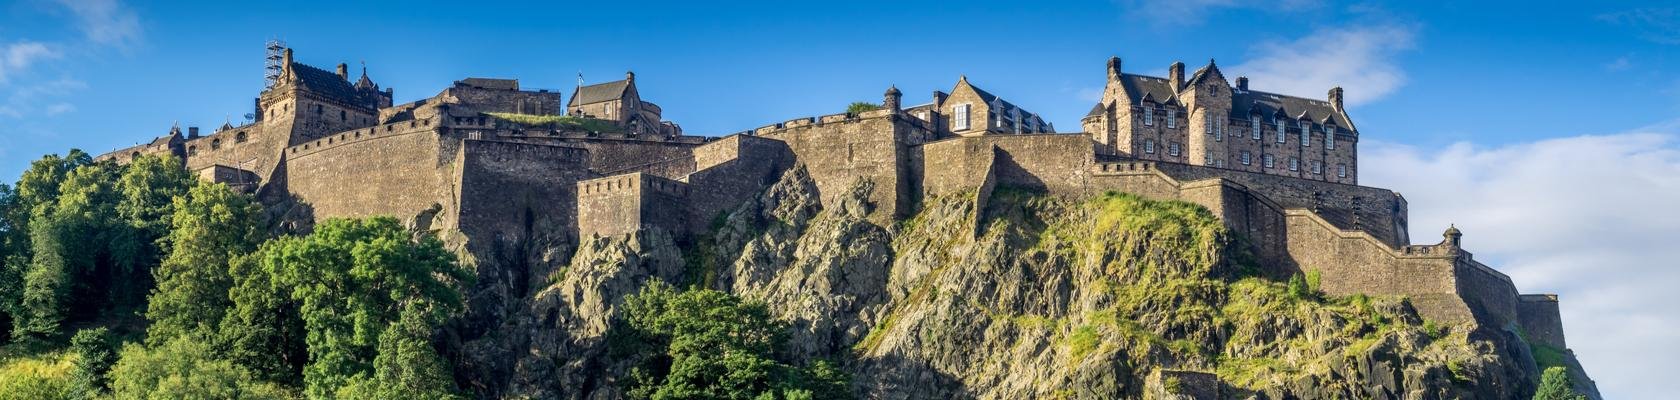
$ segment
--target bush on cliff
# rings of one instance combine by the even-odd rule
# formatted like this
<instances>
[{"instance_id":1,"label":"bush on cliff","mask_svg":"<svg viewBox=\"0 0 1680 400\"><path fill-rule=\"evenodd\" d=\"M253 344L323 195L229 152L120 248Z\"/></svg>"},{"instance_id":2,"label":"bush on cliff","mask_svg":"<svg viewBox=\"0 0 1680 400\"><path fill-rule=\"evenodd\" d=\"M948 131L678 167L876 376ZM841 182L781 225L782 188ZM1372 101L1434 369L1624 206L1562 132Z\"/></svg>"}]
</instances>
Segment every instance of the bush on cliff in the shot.
<instances>
[{"instance_id":1,"label":"bush on cliff","mask_svg":"<svg viewBox=\"0 0 1680 400\"><path fill-rule=\"evenodd\" d=\"M1569 376L1567 368L1554 366L1546 369L1543 373L1540 386L1533 398L1535 400L1583 400L1587 397L1575 391L1573 383Z\"/></svg>"},{"instance_id":2,"label":"bush on cliff","mask_svg":"<svg viewBox=\"0 0 1680 400\"><path fill-rule=\"evenodd\" d=\"M636 355L645 361L633 371L627 390L629 397L647 399L812 399L849 398L845 376L827 362L818 361L803 369L778 360L771 353L783 345L785 326L772 318L764 305L743 300L727 293L704 289L678 291L669 285L656 281L625 300L627 334L640 342L636 347L653 350Z\"/></svg>"}]
</instances>

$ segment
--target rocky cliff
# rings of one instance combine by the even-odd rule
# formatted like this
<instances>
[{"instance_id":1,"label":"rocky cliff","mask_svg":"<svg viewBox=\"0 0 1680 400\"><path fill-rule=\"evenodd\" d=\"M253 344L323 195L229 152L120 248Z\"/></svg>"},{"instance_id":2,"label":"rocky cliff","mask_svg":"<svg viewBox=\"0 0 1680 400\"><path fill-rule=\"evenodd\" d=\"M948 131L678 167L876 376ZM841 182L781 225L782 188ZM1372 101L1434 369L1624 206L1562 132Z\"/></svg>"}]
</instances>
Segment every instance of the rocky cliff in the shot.
<instances>
[{"instance_id":1,"label":"rocky cliff","mask_svg":"<svg viewBox=\"0 0 1680 400\"><path fill-rule=\"evenodd\" d=\"M623 299L654 280L727 292L765 305L788 326L786 346L778 354L791 361L834 360L853 377L852 390L860 398L1365 398L1527 398L1534 390L1538 374L1534 356L1519 336L1470 325L1445 325L1421 319L1405 298L1359 296L1329 299L1317 293L1313 277L1265 277L1244 250L1245 246L1205 209L1185 203L1156 202L1114 192L1089 199L1060 199L1001 189L978 211L973 195L926 199L916 215L891 227L870 222L872 183L858 180L832 208L819 206L817 189L803 169L795 168L757 199L717 218L712 232L689 244L654 229L620 237L585 238L567 262L551 254L526 269L547 279L532 284L534 292L494 335L459 347L478 393L517 398L618 398L631 364L615 356L613 326L622 317ZM1588 379L1577 379L1583 391L1593 393Z\"/></svg>"}]
</instances>

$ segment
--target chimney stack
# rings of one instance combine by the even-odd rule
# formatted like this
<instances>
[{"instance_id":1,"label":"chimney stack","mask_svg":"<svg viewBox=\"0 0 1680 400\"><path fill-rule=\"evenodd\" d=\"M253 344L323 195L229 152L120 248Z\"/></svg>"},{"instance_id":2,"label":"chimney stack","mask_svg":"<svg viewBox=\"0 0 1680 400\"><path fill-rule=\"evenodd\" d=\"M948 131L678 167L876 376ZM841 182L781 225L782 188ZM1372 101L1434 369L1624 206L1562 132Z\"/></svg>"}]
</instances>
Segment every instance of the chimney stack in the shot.
<instances>
[{"instance_id":1,"label":"chimney stack","mask_svg":"<svg viewBox=\"0 0 1680 400\"><path fill-rule=\"evenodd\" d=\"M1329 89L1328 96L1329 102L1333 105L1334 109L1339 112L1343 112L1344 96L1343 90L1340 86Z\"/></svg>"},{"instance_id":2,"label":"chimney stack","mask_svg":"<svg viewBox=\"0 0 1680 400\"><path fill-rule=\"evenodd\" d=\"M188 139L199 138L199 128L195 126L188 128Z\"/></svg>"},{"instance_id":3,"label":"chimney stack","mask_svg":"<svg viewBox=\"0 0 1680 400\"><path fill-rule=\"evenodd\" d=\"M1184 78L1184 69L1185 65L1181 62L1174 62L1169 69L1169 77L1172 87L1175 92L1183 89Z\"/></svg>"},{"instance_id":4,"label":"chimney stack","mask_svg":"<svg viewBox=\"0 0 1680 400\"><path fill-rule=\"evenodd\" d=\"M1245 76L1239 76L1236 81L1236 85L1239 90L1243 92L1247 92L1249 90L1248 85L1248 78Z\"/></svg>"},{"instance_id":5,"label":"chimney stack","mask_svg":"<svg viewBox=\"0 0 1680 400\"><path fill-rule=\"evenodd\" d=\"M339 63L336 70L338 76L339 76L346 81L348 81L348 71L346 63Z\"/></svg>"},{"instance_id":6,"label":"chimney stack","mask_svg":"<svg viewBox=\"0 0 1680 400\"><path fill-rule=\"evenodd\" d=\"M1108 60L1107 69L1108 77L1109 81L1117 81L1121 75L1122 60L1118 57L1112 57Z\"/></svg>"},{"instance_id":7,"label":"chimney stack","mask_svg":"<svg viewBox=\"0 0 1680 400\"><path fill-rule=\"evenodd\" d=\"M632 71L627 70L626 75L626 80L632 83L634 83L635 75Z\"/></svg>"}]
</instances>

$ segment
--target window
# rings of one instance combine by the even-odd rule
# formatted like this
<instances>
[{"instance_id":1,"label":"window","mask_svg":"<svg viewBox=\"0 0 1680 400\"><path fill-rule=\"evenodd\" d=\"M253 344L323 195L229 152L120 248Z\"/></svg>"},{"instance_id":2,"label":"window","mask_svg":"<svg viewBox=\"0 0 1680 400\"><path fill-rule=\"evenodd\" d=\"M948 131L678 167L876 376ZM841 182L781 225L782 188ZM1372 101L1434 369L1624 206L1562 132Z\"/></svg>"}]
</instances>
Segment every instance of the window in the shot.
<instances>
[{"instance_id":1,"label":"window","mask_svg":"<svg viewBox=\"0 0 1680 400\"><path fill-rule=\"evenodd\" d=\"M1334 137L1335 133L1335 128L1330 125L1325 125L1324 129L1325 131L1325 140L1326 148L1330 150L1335 150L1335 141Z\"/></svg>"},{"instance_id":2,"label":"window","mask_svg":"<svg viewBox=\"0 0 1680 400\"><path fill-rule=\"evenodd\" d=\"M1205 133L1210 134L1214 134L1214 128L1212 116L1213 115L1204 113L1204 129Z\"/></svg>"},{"instance_id":3,"label":"window","mask_svg":"<svg viewBox=\"0 0 1680 400\"><path fill-rule=\"evenodd\" d=\"M1283 120L1279 119L1276 122L1277 143L1286 143L1286 135L1285 124Z\"/></svg>"},{"instance_id":4,"label":"window","mask_svg":"<svg viewBox=\"0 0 1680 400\"><path fill-rule=\"evenodd\" d=\"M1262 136L1261 118L1257 115L1251 117L1252 140L1261 140Z\"/></svg>"},{"instance_id":5,"label":"window","mask_svg":"<svg viewBox=\"0 0 1680 400\"><path fill-rule=\"evenodd\" d=\"M219 138L215 139L213 139L211 143L211 147L213 150L222 148L221 147L221 142Z\"/></svg>"},{"instance_id":6,"label":"window","mask_svg":"<svg viewBox=\"0 0 1680 400\"><path fill-rule=\"evenodd\" d=\"M1169 155L1176 157L1180 155L1179 143L1174 142L1169 144Z\"/></svg>"},{"instance_id":7,"label":"window","mask_svg":"<svg viewBox=\"0 0 1680 400\"><path fill-rule=\"evenodd\" d=\"M1310 133L1311 123L1305 119L1300 122L1301 127L1300 131L1301 133L1301 147L1310 147Z\"/></svg>"},{"instance_id":8,"label":"window","mask_svg":"<svg viewBox=\"0 0 1680 400\"><path fill-rule=\"evenodd\" d=\"M1155 142L1151 139L1146 139L1144 142L1144 152L1147 154L1151 154L1155 153Z\"/></svg>"},{"instance_id":9,"label":"window","mask_svg":"<svg viewBox=\"0 0 1680 400\"><path fill-rule=\"evenodd\" d=\"M247 141L247 132L241 131L236 133L235 140L236 143L242 143Z\"/></svg>"},{"instance_id":10,"label":"window","mask_svg":"<svg viewBox=\"0 0 1680 400\"><path fill-rule=\"evenodd\" d=\"M1225 168L1225 164L1223 159L1216 159L1214 165L1218 168Z\"/></svg>"},{"instance_id":11,"label":"window","mask_svg":"<svg viewBox=\"0 0 1680 400\"><path fill-rule=\"evenodd\" d=\"M318 104L317 103L314 107L314 111L316 114L320 114L324 113L322 105Z\"/></svg>"},{"instance_id":12,"label":"window","mask_svg":"<svg viewBox=\"0 0 1680 400\"><path fill-rule=\"evenodd\" d=\"M1319 161L1311 161L1311 172L1314 174L1322 174L1322 163Z\"/></svg>"},{"instance_id":13,"label":"window","mask_svg":"<svg viewBox=\"0 0 1680 400\"><path fill-rule=\"evenodd\" d=\"M1250 152L1246 151L1242 151L1240 154L1240 161L1242 165L1251 165L1251 156Z\"/></svg>"},{"instance_id":14,"label":"window","mask_svg":"<svg viewBox=\"0 0 1680 400\"><path fill-rule=\"evenodd\" d=\"M1177 126L1176 119L1177 121L1177 110L1173 108L1169 108L1167 111L1167 128L1176 128Z\"/></svg>"},{"instance_id":15,"label":"window","mask_svg":"<svg viewBox=\"0 0 1680 400\"><path fill-rule=\"evenodd\" d=\"M340 110L340 115L341 121L347 121L347 114L344 110Z\"/></svg>"},{"instance_id":16,"label":"window","mask_svg":"<svg viewBox=\"0 0 1680 400\"><path fill-rule=\"evenodd\" d=\"M1215 141L1222 141L1224 134L1223 123L1214 125L1214 133Z\"/></svg>"},{"instance_id":17,"label":"window","mask_svg":"<svg viewBox=\"0 0 1680 400\"><path fill-rule=\"evenodd\" d=\"M1204 159L1204 165L1211 166L1215 164L1213 151L1206 151Z\"/></svg>"},{"instance_id":18,"label":"window","mask_svg":"<svg viewBox=\"0 0 1680 400\"><path fill-rule=\"evenodd\" d=\"M1262 159L1263 167L1268 168L1275 168L1275 161L1273 156L1269 154L1263 154Z\"/></svg>"},{"instance_id":19,"label":"window","mask_svg":"<svg viewBox=\"0 0 1680 400\"><path fill-rule=\"evenodd\" d=\"M1341 178L1347 178L1347 168L1345 164L1338 164L1338 169L1337 176Z\"/></svg>"},{"instance_id":20,"label":"window","mask_svg":"<svg viewBox=\"0 0 1680 400\"><path fill-rule=\"evenodd\" d=\"M970 128L970 104L960 104L955 107L953 114L953 118L952 125L954 130L966 130Z\"/></svg>"},{"instance_id":21,"label":"window","mask_svg":"<svg viewBox=\"0 0 1680 400\"><path fill-rule=\"evenodd\" d=\"M1288 169L1291 171L1299 171L1299 162L1298 158L1290 157L1288 164Z\"/></svg>"},{"instance_id":22,"label":"window","mask_svg":"<svg viewBox=\"0 0 1680 400\"><path fill-rule=\"evenodd\" d=\"M1146 105L1143 110L1143 119L1144 125L1149 126L1153 126L1154 118L1153 107Z\"/></svg>"}]
</instances>

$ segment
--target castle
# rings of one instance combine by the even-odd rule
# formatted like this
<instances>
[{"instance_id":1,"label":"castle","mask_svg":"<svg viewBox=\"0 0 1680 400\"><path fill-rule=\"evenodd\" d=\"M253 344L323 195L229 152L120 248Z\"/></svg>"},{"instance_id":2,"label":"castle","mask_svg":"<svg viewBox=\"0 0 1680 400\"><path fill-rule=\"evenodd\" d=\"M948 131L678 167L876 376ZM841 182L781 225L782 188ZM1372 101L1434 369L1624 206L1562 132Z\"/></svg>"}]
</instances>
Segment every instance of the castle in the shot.
<instances>
[{"instance_id":1,"label":"castle","mask_svg":"<svg viewBox=\"0 0 1680 400\"><path fill-rule=\"evenodd\" d=\"M417 228L457 232L465 237L465 250L481 261L503 258L539 236L571 244L588 235L617 235L657 228L689 240L709 229L716 216L749 200L790 168L806 168L824 205L831 205L857 180L872 181L873 219L885 227L935 196L973 196L981 210L995 188L1012 187L1074 198L1113 190L1203 205L1246 238L1255 255L1278 275L1317 270L1325 293L1408 296L1423 315L1435 321L1471 324L1488 332L1524 332L1526 340L1566 349L1555 295L1520 294L1509 277L1473 259L1457 229L1448 229L1437 244L1413 245L1408 235L1406 199L1393 191L1357 185L1357 130L1342 105L1339 87L1322 100L1251 91L1243 77L1233 87L1211 61L1186 79L1182 62L1173 65L1168 79L1123 73L1119 58L1109 60L1103 97L1082 120L1083 133L1059 133L1039 116L959 78L951 92L935 91L929 103L906 106L896 86L886 90L879 110L793 119L719 137L688 136L641 96L633 73L623 80L579 87L563 106L561 92L521 89L517 80L466 78L430 98L399 105L364 72L353 83L343 63L333 72L297 63L288 48L274 82L256 98L253 122L238 126L227 124L208 134L174 129L150 142L100 156L122 162L146 153L179 157L200 177L253 191L277 213L305 223L325 217L387 215L408 218ZM523 288L533 277L518 269L497 270L480 263L478 285L513 282L503 287Z\"/></svg>"}]
</instances>

